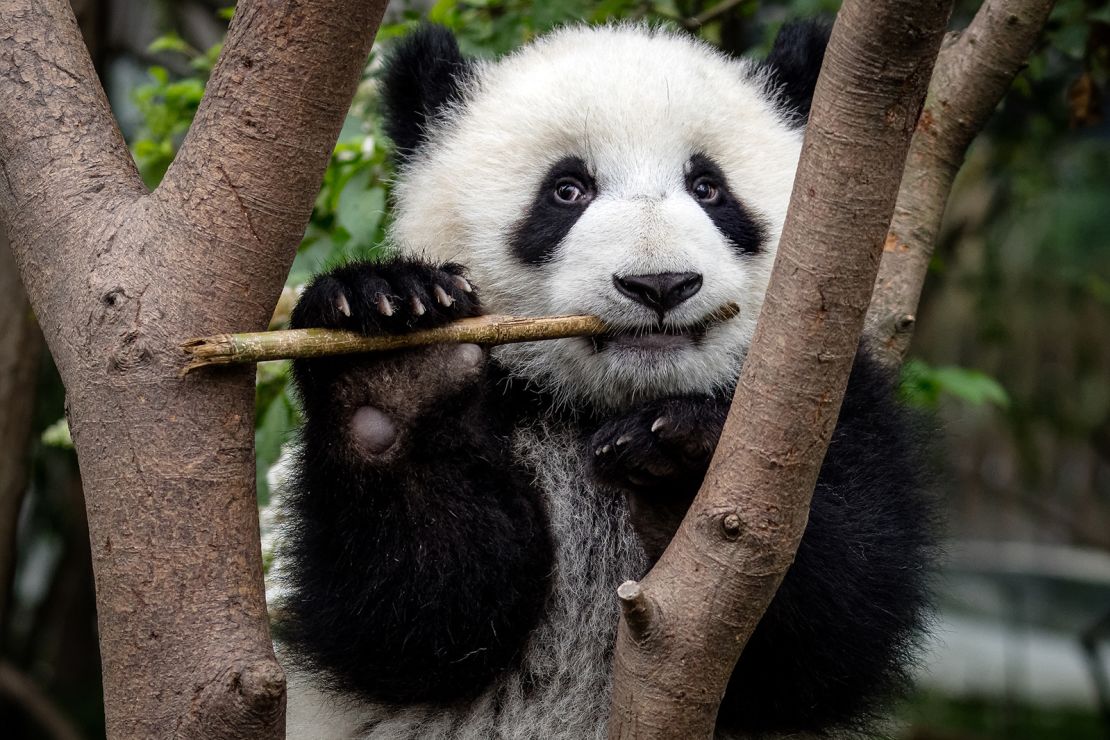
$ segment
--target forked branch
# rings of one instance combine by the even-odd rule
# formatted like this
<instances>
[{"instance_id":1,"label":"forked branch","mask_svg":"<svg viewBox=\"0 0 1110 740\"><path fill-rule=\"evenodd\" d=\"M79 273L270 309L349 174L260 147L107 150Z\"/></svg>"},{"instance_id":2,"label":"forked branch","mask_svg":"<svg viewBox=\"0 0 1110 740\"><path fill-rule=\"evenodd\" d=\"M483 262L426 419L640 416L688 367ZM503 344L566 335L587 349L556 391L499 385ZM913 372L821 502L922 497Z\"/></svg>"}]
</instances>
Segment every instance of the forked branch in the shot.
<instances>
[{"instance_id":1,"label":"forked branch","mask_svg":"<svg viewBox=\"0 0 1110 740\"><path fill-rule=\"evenodd\" d=\"M904 360L916 323L917 306L938 237L947 200L970 143L987 122L1033 50L1054 5L1054 0L986 0L966 30L949 36L939 56L929 90L929 97L911 144L867 320L868 333L873 339L872 347L886 364L897 367Z\"/></svg>"}]
</instances>

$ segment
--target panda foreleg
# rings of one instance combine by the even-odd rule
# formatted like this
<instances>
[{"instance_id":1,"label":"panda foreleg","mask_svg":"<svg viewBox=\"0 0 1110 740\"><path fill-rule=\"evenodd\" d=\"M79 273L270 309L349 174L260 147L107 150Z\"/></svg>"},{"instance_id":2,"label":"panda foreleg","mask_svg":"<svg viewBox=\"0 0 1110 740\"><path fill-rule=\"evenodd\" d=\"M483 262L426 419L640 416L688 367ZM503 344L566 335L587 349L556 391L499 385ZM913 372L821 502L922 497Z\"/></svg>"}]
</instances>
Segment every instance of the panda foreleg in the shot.
<instances>
[{"instance_id":1,"label":"panda foreleg","mask_svg":"<svg viewBox=\"0 0 1110 740\"><path fill-rule=\"evenodd\" d=\"M905 687L916 644L927 616L929 572L935 556L933 507L925 493L919 459L922 441L914 419L896 404L890 381L863 351L857 356L839 420L813 495L809 520L794 562L740 658L720 707L719 726L749 733L815 732L831 728L862 727ZM594 475L600 482L626 492L636 530L650 557L657 559L671 539L701 483L728 410L728 401L686 397L654 400L603 425L591 439Z\"/></svg>"},{"instance_id":2,"label":"panda foreleg","mask_svg":"<svg viewBox=\"0 0 1110 740\"><path fill-rule=\"evenodd\" d=\"M398 701L449 700L478 692L514 659L536 621L546 593L553 553L544 508L527 475L511 461L508 434L498 427L495 403L486 391L486 353L475 345L443 345L395 352L296 361L293 371L305 412L299 464L286 502L291 520L282 557L289 593L278 632L307 668L321 671L328 686L372 699ZM315 279L292 316L294 327L339 327L374 333L432 326L479 312L477 294L457 267L398 260L380 265L363 263L347 266Z\"/></svg>"},{"instance_id":3,"label":"panda foreleg","mask_svg":"<svg viewBox=\"0 0 1110 740\"><path fill-rule=\"evenodd\" d=\"M649 557L654 561L662 554L703 481L709 461L722 431L730 401L707 396L680 396L650 401L623 415L604 423L592 436L589 447L593 455L593 474L600 483L625 492L633 525Z\"/></svg>"},{"instance_id":4,"label":"panda foreleg","mask_svg":"<svg viewBox=\"0 0 1110 740\"><path fill-rule=\"evenodd\" d=\"M808 522L793 564L740 658L719 712L719 723L755 731L816 731L830 728L867 729L907 687L910 673L929 613L929 583L936 556L935 506L927 492L922 458L926 444L924 423L897 403L892 380L862 349L857 355L837 423L812 498Z\"/></svg>"}]
</instances>

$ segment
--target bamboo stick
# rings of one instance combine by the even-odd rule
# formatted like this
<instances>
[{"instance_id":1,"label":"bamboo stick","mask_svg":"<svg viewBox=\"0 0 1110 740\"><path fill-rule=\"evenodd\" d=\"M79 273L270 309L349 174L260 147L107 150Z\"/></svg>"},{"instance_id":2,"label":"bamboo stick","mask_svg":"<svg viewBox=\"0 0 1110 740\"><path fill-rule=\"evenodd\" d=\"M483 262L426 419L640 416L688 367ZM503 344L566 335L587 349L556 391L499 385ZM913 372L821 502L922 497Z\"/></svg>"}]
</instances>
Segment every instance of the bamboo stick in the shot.
<instances>
[{"instance_id":1,"label":"bamboo stick","mask_svg":"<svg viewBox=\"0 0 1110 740\"><path fill-rule=\"evenodd\" d=\"M519 317L500 315L489 315L463 319L441 327L402 334L369 336L353 332L317 328L215 335L190 339L180 346L191 359L182 371L183 375L204 366L251 363L270 360L307 358L392 350L441 343L470 343L493 345L564 338L576 336L597 336L613 332L613 328L596 316L580 315L537 317ZM739 314L739 307L733 302L719 309L707 318L707 323L721 323Z\"/></svg>"}]
</instances>

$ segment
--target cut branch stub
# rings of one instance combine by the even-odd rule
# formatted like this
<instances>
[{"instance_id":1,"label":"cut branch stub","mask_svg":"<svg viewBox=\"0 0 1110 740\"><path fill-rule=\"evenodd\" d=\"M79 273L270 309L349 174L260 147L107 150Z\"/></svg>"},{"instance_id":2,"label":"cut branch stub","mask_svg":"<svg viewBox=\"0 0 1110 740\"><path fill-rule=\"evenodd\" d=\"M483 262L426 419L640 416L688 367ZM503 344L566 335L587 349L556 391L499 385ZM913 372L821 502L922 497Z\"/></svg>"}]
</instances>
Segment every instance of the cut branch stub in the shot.
<instances>
[{"instance_id":1,"label":"cut branch stub","mask_svg":"<svg viewBox=\"0 0 1110 740\"><path fill-rule=\"evenodd\" d=\"M650 597L645 594L638 583L630 580L625 582L618 587L617 594L621 604L623 615L631 636L638 643L649 639L653 630L657 627L655 623L658 617L657 611Z\"/></svg>"}]
</instances>

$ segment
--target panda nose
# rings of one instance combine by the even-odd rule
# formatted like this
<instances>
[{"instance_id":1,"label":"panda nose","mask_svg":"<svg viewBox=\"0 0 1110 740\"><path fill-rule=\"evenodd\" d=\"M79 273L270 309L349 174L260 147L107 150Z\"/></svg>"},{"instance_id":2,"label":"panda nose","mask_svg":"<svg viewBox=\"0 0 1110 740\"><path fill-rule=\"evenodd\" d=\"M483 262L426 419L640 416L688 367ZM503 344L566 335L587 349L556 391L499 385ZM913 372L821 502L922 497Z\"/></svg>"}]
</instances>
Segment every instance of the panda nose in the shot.
<instances>
[{"instance_id":1,"label":"panda nose","mask_svg":"<svg viewBox=\"0 0 1110 740\"><path fill-rule=\"evenodd\" d=\"M677 306L697 293L702 286L703 278L701 274L689 272L679 273L664 273L626 276L622 277L614 275L614 284L619 292L656 311L661 314Z\"/></svg>"}]
</instances>

